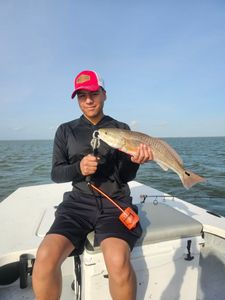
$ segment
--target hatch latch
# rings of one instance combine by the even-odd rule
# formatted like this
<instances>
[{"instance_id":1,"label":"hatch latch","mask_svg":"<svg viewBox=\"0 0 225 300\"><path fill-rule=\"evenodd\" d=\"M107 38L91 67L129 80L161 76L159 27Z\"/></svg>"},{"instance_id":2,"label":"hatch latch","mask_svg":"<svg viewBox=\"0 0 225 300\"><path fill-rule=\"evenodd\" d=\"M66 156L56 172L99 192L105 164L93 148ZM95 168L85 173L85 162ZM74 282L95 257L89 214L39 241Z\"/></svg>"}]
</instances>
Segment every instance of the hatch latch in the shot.
<instances>
[{"instance_id":1,"label":"hatch latch","mask_svg":"<svg viewBox=\"0 0 225 300\"><path fill-rule=\"evenodd\" d=\"M190 240L188 240L187 243L187 250L188 252L185 258L186 261L190 261L194 259L194 256L191 255L191 245L192 241Z\"/></svg>"}]
</instances>

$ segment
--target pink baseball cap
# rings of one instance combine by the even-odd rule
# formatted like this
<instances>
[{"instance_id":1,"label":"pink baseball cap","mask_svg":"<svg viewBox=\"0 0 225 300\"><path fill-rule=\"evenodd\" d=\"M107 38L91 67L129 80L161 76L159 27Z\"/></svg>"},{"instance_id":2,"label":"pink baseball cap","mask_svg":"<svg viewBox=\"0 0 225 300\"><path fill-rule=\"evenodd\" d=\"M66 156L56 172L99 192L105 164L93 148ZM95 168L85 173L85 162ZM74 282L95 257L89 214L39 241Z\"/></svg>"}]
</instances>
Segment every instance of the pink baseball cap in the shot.
<instances>
[{"instance_id":1,"label":"pink baseball cap","mask_svg":"<svg viewBox=\"0 0 225 300\"><path fill-rule=\"evenodd\" d=\"M72 100L76 95L77 91L83 89L83 90L94 91L98 90L101 86L104 90L104 82L102 78L94 71L88 70L86 70L81 72L75 77L74 84L75 89L71 96Z\"/></svg>"}]
</instances>

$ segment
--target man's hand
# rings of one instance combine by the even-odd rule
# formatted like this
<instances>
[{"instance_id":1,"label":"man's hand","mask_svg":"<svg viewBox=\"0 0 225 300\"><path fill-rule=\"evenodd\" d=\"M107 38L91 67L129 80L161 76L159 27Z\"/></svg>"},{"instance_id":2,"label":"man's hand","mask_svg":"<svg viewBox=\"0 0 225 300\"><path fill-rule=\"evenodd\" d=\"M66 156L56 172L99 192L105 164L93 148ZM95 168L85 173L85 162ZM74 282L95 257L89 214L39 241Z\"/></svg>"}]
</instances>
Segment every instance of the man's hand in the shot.
<instances>
[{"instance_id":1,"label":"man's hand","mask_svg":"<svg viewBox=\"0 0 225 300\"><path fill-rule=\"evenodd\" d=\"M136 154L131 157L131 161L138 164L142 164L148 161L153 159L153 155L150 146L144 144L140 144L140 145L137 150Z\"/></svg>"},{"instance_id":2,"label":"man's hand","mask_svg":"<svg viewBox=\"0 0 225 300\"><path fill-rule=\"evenodd\" d=\"M91 175L95 173L97 169L99 158L93 155L90 154L86 156L80 161L80 169L83 176L87 176Z\"/></svg>"}]
</instances>

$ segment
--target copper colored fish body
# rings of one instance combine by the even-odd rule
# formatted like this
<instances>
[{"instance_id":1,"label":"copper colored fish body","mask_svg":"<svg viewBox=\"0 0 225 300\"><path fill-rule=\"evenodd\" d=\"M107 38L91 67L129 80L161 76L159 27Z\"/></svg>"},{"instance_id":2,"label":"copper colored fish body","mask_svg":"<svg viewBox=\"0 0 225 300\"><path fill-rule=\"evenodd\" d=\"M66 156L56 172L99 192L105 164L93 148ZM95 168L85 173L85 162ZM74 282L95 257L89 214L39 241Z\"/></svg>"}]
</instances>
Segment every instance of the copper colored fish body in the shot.
<instances>
[{"instance_id":1,"label":"copper colored fish body","mask_svg":"<svg viewBox=\"0 0 225 300\"><path fill-rule=\"evenodd\" d=\"M145 144L150 146L153 154L153 159L162 169L166 171L169 169L173 170L180 178L185 188L190 189L194 184L206 181L204 178L192 172L185 169L181 158L175 150L167 143L163 140L138 132L123 129L111 128L102 128L98 130L98 137L107 144L112 147L120 150L128 154L133 155L137 152L137 147L141 144Z\"/></svg>"}]
</instances>

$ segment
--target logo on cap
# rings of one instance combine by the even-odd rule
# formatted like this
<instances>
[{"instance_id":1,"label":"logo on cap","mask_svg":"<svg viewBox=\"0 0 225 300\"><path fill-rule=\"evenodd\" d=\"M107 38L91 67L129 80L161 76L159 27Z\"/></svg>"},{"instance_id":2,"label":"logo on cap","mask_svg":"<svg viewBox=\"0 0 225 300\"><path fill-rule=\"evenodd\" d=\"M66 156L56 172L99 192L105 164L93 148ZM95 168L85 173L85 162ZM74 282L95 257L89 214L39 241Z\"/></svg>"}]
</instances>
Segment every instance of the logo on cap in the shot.
<instances>
[{"instance_id":1,"label":"logo on cap","mask_svg":"<svg viewBox=\"0 0 225 300\"><path fill-rule=\"evenodd\" d=\"M85 74L80 75L76 80L76 83L79 84L83 83L90 80L90 76Z\"/></svg>"}]
</instances>

